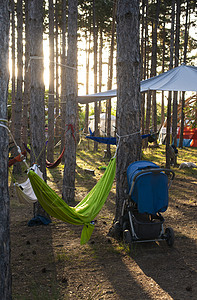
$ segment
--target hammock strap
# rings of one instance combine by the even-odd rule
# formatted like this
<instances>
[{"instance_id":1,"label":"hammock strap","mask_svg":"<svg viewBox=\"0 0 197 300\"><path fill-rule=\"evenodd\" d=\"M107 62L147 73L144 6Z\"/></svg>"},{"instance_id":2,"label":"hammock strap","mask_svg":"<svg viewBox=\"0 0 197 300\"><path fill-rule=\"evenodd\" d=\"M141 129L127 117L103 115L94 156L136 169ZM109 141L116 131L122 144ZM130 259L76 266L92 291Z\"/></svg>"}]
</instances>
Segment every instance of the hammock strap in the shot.
<instances>
[{"instance_id":1,"label":"hammock strap","mask_svg":"<svg viewBox=\"0 0 197 300\"><path fill-rule=\"evenodd\" d=\"M29 169L29 167L26 161L26 159L22 153L21 149L20 148L17 144L9 128L7 128L9 127L3 124L0 124L0 127L2 127L6 129L10 135L16 147L18 152L20 155L22 160L25 164L28 169ZM0 119L0 121L2 121L6 122L8 121L4 119Z\"/></svg>"},{"instance_id":2,"label":"hammock strap","mask_svg":"<svg viewBox=\"0 0 197 300\"><path fill-rule=\"evenodd\" d=\"M117 152L120 145L121 138L123 138L131 136L138 134L140 134L140 131L136 132L130 134L124 135L121 136L116 133L116 135L118 139L116 150L114 155L113 158L117 156Z\"/></svg>"},{"instance_id":3,"label":"hammock strap","mask_svg":"<svg viewBox=\"0 0 197 300\"><path fill-rule=\"evenodd\" d=\"M33 152L33 154L35 158L35 162L37 165L38 160L45 149L46 145L46 140L44 144L44 145L40 152L38 156L35 155L34 147L31 148L31 149Z\"/></svg>"}]
</instances>

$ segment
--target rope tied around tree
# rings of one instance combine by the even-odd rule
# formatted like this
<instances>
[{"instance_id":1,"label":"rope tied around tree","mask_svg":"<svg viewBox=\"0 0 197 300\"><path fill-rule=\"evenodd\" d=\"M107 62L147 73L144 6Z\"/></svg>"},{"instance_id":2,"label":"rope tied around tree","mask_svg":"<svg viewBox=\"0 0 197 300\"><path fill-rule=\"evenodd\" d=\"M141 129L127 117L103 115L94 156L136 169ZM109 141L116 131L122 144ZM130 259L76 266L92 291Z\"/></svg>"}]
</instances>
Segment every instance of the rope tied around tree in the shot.
<instances>
[{"instance_id":1,"label":"rope tied around tree","mask_svg":"<svg viewBox=\"0 0 197 300\"><path fill-rule=\"evenodd\" d=\"M26 161L26 157L22 154L22 152L20 148L17 144L10 130L7 125L3 124L0 123L0 127L2 127L6 129L10 135L14 143L21 158L21 162L22 160L25 164L28 169L29 167ZM4 119L0 119L0 122L8 122L8 120Z\"/></svg>"},{"instance_id":2,"label":"rope tied around tree","mask_svg":"<svg viewBox=\"0 0 197 300\"><path fill-rule=\"evenodd\" d=\"M123 138L135 135L142 133L139 131L129 134L120 136L120 135L116 133L117 139L118 137L117 147L114 155L113 158L117 156L117 152L119 147L121 138Z\"/></svg>"},{"instance_id":3,"label":"rope tied around tree","mask_svg":"<svg viewBox=\"0 0 197 300\"><path fill-rule=\"evenodd\" d=\"M73 124L66 124L66 128L67 127L69 128L66 130L66 134L70 129L71 131L71 133L76 144L75 130Z\"/></svg>"}]
</instances>

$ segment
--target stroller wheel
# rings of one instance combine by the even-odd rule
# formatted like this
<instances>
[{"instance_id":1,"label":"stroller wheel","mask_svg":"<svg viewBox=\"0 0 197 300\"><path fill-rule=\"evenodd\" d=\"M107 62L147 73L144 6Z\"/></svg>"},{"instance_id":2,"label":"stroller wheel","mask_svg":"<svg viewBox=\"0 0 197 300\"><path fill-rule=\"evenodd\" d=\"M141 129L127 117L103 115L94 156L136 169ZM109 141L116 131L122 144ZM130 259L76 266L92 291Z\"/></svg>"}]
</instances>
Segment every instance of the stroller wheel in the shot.
<instances>
[{"instance_id":1,"label":"stroller wheel","mask_svg":"<svg viewBox=\"0 0 197 300\"><path fill-rule=\"evenodd\" d=\"M166 237L166 241L168 245L168 246L172 247L174 243L174 232L172 228L171 227L167 227L169 228L166 228L165 233Z\"/></svg>"},{"instance_id":2,"label":"stroller wheel","mask_svg":"<svg viewBox=\"0 0 197 300\"><path fill-rule=\"evenodd\" d=\"M122 235L122 229L119 221L117 221L116 223L115 221L114 228L114 234L117 239L120 239Z\"/></svg>"},{"instance_id":3,"label":"stroller wheel","mask_svg":"<svg viewBox=\"0 0 197 300\"><path fill-rule=\"evenodd\" d=\"M123 240L125 244L131 245L132 241L132 239L130 231L127 229L126 228L123 232Z\"/></svg>"}]
</instances>

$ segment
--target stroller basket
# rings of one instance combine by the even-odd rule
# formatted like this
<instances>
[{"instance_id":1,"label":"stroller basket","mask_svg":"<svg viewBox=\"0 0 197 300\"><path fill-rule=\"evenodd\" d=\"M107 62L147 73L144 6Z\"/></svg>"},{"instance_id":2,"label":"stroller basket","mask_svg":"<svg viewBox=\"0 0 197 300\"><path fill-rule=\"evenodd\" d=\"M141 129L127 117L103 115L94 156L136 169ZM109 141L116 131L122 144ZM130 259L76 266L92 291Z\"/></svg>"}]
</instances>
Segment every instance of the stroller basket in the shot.
<instances>
[{"instance_id":1,"label":"stroller basket","mask_svg":"<svg viewBox=\"0 0 197 300\"><path fill-rule=\"evenodd\" d=\"M134 229L136 234L139 239L154 239L159 238L162 231L162 225L164 222L164 218L160 215L155 215L150 218L149 215L145 214L140 214L136 212L132 214L132 218Z\"/></svg>"}]
</instances>

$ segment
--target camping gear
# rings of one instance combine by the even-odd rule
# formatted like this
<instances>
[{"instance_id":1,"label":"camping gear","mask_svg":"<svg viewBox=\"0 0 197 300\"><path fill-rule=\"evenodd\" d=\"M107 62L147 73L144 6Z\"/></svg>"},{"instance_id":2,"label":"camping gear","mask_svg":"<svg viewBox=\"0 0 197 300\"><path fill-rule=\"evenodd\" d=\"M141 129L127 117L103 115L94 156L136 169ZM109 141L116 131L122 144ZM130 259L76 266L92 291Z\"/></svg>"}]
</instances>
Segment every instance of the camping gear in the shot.
<instances>
[{"instance_id":1,"label":"camping gear","mask_svg":"<svg viewBox=\"0 0 197 300\"><path fill-rule=\"evenodd\" d=\"M65 145L61 153L55 162L52 163L47 160L46 161L46 168L53 169L51 168L55 168L60 164L65 151ZM31 151L25 143L23 143L24 146L27 152L30 154Z\"/></svg>"},{"instance_id":2,"label":"camping gear","mask_svg":"<svg viewBox=\"0 0 197 300\"><path fill-rule=\"evenodd\" d=\"M193 66L185 65L184 63L179 66L158 75L142 81L140 83L140 92L145 92L149 90L170 91L192 91L197 92L197 83L196 85L197 77L197 67ZM88 95L78 96L78 103L83 104L105 100L110 99L117 96L117 89L112 89L114 90L110 90L103 92Z\"/></svg>"},{"instance_id":3,"label":"camping gear","mask_svg":"<svg viewBox=\"0 0 197 300\"><path fill-rule=\"evenodd\" d=\"M185 127L184 126L183 137L183 146L186 147L197 147L197 128ZM177 140L177 144L179 147L180 132L180 128L178 129Z\"/></svg>"},{"instance_id":4,"label":"camping gear","mask_svg":"<svg viewBox=\"0 0 197 300\"><path fill-rule=\"evenodd\" d=\"M52 163L47 160L46 161L46 166L47 168L51 168L51 169L56 167L60 164L65 151L65 145L60 155L55 162Z\"/></svg>"},{"instance_id":5,"label":"camping gear","mask_svg":"<svg viewBox=\"0 0 197 300\"><path fill-rule=\"evenodd\" d=\"M38 201L36 196L31 185L30 179L28 178L25 182L21 183L19 183L15 182L14 184L16 191L17 196L20 202L23 203L27 202L32 203L34 203ZM32 167L32 169L42 180L43 178L43 174L40 170L36 164L35 163Z\"/></svg>"},{"instance_id":6,"label":"camping gear","mask_svg":"<svg viewBox=\"0 0 197 300\"><path fill-rule=\"evenodd\" d=\"M150 78L143 81L141 81L140 90L141 92L145 92L149 90L171 91L197 91L196 81L197 79L197 67L193 66L189 66L184 64L181 64L181 65L169 70L169 71L162 73L159 75Z\"/></svg>"},{"instance_id":7,"label":"camping gear","mask_svg":"<svg viewBox=\"0 0 197 300\"><path fill-rule=\"evenodd\" d=\"M89 128L90 135L87 135L86 138L90 139L97 142L111 145L116 145L117 141L116 137L96 137L92 131L90 127ZM148 137L148 141L151 142L155 141L156 137L157 139L157 134L145 134L140 136L142 137L140 138L144 139Z\"/></svg>"},{"instance_id":8,"label":"camping gear","mask_svg":"<svg viewBox=\"0 0 197 300\"><path fill-rule=\"evenodd\" d=\"M34 171L30 169L28 173L29 178L35 194L39 202L47 213L52 216L65 222L75 225L83 225L83 228L81 236L81 244L85 244L90 238L94 228L93 220L97 215L101 209L105 202L111 189L115 175L116 167L116 159L114 156L110 161L108 166L104 174L101 178L84 199L78 204L74 207L70 206L49 187Z\"/></svg>"},{"instance_id":9,"label":"camping gear","mask_svg":"<svg viewBox=\"0 0 197 300\"><path fill-rule=\"evenodd\" d=\"M127 179L129 188L127 196L123 203L121 216L119 221L115 223L115 234L123 237L124 242L130 246L132 243L141 242L160 241L165 240L169 246L172 246L174 242L174 233L172 228L166 228L165 233L163 228L164 219L161 213L166 211L168 206L168 191L175 174L171 169L164 169L149 161L137 161L130 165L127 170Z\"/></svg>"}]
</instances>

